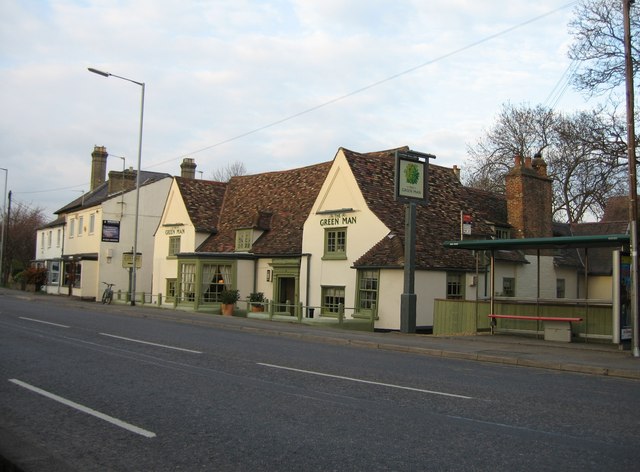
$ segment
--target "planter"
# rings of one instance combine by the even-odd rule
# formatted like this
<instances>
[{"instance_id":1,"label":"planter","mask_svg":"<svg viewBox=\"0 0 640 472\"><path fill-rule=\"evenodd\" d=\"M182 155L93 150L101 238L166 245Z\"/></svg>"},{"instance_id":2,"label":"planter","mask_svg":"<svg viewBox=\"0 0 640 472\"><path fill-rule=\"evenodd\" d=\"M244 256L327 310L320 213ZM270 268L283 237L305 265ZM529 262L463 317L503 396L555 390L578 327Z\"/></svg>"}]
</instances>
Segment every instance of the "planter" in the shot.
<instances>
[{"instance_id":1,"label":"planter","mask_svg":"<svg viewBox=\"0 0 640 472\"><path fill-rule=\"evenodd\" d=\"M234 304L221 304L221 314L224 316L233 316L234 308Z\"/></svg>"},{"instance_id":2,"label":"planter","mask_svg":"<svg viewBox=\"0 0 640 472\"><path fill-rule=\"evenodd\" d=\"M264 312L264 306L262 305L252 305L251 308L251 312Z\"/></svg>"}]
</instances>

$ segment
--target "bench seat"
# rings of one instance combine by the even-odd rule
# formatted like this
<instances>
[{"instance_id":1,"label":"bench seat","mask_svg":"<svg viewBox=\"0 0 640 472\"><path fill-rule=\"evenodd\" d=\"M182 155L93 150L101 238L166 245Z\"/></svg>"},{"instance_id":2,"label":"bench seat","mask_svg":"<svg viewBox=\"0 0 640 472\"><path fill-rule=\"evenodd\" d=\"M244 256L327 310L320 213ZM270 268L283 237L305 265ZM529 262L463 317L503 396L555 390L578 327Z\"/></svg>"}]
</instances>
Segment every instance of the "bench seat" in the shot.
<instances>
[{"instance_id":1,"label":"bench seat","mask_svg":"<svg viewBox=\"0 0 640 472\"><path fill-rule=\"evenodd\" d=\"M544 339L550 341L571 342L571 322L581 322L583 318L575 317L534 316L524 315L523 316L509 315L490 314L487 316L493 320L498 319L508 319L534 321L544 321ZM494 330L494 326L492 324L492 334Z\"/></svg>"}]
</instances>

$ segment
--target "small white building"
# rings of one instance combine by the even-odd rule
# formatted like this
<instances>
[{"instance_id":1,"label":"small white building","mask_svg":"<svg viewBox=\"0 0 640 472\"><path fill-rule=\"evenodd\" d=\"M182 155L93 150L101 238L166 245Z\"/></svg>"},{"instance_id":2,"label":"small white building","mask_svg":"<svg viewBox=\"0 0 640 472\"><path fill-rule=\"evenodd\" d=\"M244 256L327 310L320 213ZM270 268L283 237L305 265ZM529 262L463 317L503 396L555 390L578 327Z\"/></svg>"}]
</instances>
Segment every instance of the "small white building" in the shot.
<instances>
[{"instance_id":1,"label":"small white building","mask_svg":"<svg viewBox=\"0 0 640 472\"><path fill-rule=\"evenodd\" d=\"M104 147L96 146L92 154L91 190L56 212L65 222L61 250L63 265L59 279L61 285L47 286L47 292L76 296L88 299L99 299L103 289L102 282L115 283L114 291L128 293L130 285L130 270L126 265L133 260L132 255L134 242L136 210L136 171L132 169L109 172L109 179L105 179L108 153ZM138 252L141 256L141 264L136 273L136 296L141 297L143 293L151 294L153 255L153 234L157 226L172 179L169 174L142 171L140 176L138 224Z\"/></svg>"},{"instance_id":2,"label":"small white building","mask_svg":"<svg viewBox=\"0 0 640 472\"><path fill-rule=\"evenodd\" d=\"M58 294L63 281L62 272L63 265L62 258L65 228L65 221L64 217L58 217L57 219L39 228L36 233L36 255L34 262L37 267L41 267L47 269L47 280L44 289L47 293Z\"/></svg>"}]
</instances>

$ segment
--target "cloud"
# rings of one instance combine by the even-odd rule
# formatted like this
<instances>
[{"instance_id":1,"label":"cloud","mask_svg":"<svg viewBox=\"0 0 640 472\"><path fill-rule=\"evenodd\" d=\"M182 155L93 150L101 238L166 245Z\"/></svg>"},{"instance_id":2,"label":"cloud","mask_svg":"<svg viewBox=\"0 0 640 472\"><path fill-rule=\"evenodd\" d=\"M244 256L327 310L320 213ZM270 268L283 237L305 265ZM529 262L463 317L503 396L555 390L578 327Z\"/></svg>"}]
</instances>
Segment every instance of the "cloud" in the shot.
<instances>
[{"instance_id":1,"label":"cloud","mask_svg":"<svg viewBox=\"0 0 640 472\"><path fill-rule=\"evenodd\" d=\"M134 164L137 153L141 87L125 81L90 74L86 67L93 67L146 83L142 167L178 175L182 156L194 157L205 177L224 163L242 161L250 172L277 170L331 160L340 146L359 151L372 151L406 145L438 155L439 165L462 164L468 142L474 142L505 101L539 103L545 99L569 65L564 53L569 40L565 27L572 11L566 9L486 42L482 40L559 7L553 0L536 2L444 0L426 2L421 0L354 0L176 1L83 0L3 2L0 7L0 101L5 109L0 119L0 166L10 168L10 185L17 198L55 211L88 187L91 150L96 144ZM122 161L111 158L108 170L120 170ZM577 101L566 96L561 103L569 107Z\"/></svg>"}]
</instances>

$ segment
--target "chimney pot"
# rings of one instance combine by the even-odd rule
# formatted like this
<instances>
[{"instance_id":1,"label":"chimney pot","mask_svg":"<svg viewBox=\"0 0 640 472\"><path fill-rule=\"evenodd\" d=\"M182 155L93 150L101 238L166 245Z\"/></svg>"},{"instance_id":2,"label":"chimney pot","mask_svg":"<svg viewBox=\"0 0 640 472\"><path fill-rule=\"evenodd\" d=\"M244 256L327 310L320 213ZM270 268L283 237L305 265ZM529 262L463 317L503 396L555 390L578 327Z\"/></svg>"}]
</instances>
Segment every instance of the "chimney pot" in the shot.
<instances>
[{"instance_id":1,"label":"chimney pot","mask_svg":"<svg viewBox=\"0 0 640 472\"><path fill-rule=\"evenodd\" d=\"M181 177L186 178L194 179L197 166L193 158L184 158L180 166L181 168Z\"/></svg>"},{"instance_id":2,"label":"chimney pot","mask_svg":"<svg viewBox=\"0 0 640 472\"><path fill-rule=\"evenodd\" d=\"M514 157L514 163L515 167L520 167L521 165L521 156L518 154L517 153Z\"/></svg>"},{"instance_id":3,"label":"chimney pot","mask_svg":"<svg viewBox=\"0 0 640 472\"><path fill-rule=\"evenodd\" d=\"M91 176L90 185L90 192L100 185L105 182L106 176L108 154L105 147L95 145L94 150L91 155L92 157Z\"/></svg>"}]
</instances>

